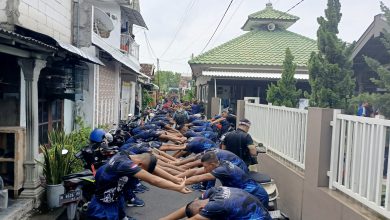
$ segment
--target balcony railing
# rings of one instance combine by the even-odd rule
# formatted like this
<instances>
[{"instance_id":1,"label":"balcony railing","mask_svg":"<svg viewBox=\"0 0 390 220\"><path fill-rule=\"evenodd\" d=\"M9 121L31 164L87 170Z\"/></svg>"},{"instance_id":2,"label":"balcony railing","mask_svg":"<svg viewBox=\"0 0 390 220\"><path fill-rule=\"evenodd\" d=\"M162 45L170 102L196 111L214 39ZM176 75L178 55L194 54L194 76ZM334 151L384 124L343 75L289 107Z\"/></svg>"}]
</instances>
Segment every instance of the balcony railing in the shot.
<instances>
[{"instance_id":1,"label":"balcony railing","mask_svg":"<svg viewBox=\"0 0 390 220\"><path fill-rule=\"evenodd\" d=\"M123 53L130 55L134 57L138 60L139 60L139 46L131 36L127 34L121 34L121 38L120 49Z\"/></svg>"}]
</instances>

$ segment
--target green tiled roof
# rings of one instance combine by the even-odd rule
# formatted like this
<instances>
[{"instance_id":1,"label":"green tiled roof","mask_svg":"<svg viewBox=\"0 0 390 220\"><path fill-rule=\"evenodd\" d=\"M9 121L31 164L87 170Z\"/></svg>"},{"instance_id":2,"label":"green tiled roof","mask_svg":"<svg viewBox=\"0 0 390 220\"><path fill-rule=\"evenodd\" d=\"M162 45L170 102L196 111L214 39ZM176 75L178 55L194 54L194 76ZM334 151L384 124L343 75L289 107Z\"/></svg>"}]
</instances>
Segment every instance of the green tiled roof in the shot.
<instances>
[{"instance_id":1,"label":"green tiled roof","mask_svg":"<svg viewBox=\"0 0 390 220\"><path fill-rule=\"evenodd\" d=\"M214 64L247 65L266 65L279 66L283 65L286 47L289 47L295 57L294 62L299 66L306 66L310 56L311 52L318 50L316 41L295 33L285 30L277 30L273 31L261 30L254 30L240 36L198 56L189 61L189 64Z\"/></svg>"},{"instance_id":2,"label":"green tiled roof","mask_svg":"<svg viewBox=\"0 0 390 220\"><path fill-rule=\"evenodd\" d=\"M280 11L273 9L272 5L267 5L266 9L263 10L252 14L250 15L249 16L250 19L260 19L265 20L263 19L270 20L291 20L296 21L300 18L298 17L293 15Z\"/></svg>"}]
</instances>

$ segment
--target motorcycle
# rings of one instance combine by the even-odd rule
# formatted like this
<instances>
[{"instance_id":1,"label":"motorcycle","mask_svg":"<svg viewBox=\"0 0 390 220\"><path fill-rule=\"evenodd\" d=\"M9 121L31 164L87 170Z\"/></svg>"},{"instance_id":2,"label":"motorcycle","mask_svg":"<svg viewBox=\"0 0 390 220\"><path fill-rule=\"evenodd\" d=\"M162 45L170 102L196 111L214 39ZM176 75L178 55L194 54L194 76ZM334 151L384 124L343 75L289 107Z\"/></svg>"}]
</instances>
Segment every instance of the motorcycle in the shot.
<instances>
[{"instance_id":1,"label":"motorcycle","mask_svg":"<svg viewBox=\"0 0 390 220\"><path fill-rule=\"evenodd\" d=\"M261 173L254 171L249 171L249 176L259 184L261 184L266 191L269 197L269 204L268 209L272 219L286 220L290 219L286 215L279 210L278 209L277 205L277 201L279 194L275 181L268 175L263 173ZM256 147L257 155L267 152L265 147L261 144L260 144Z\"/></svg>"},{"instance_id":2,"label":"motorcycle","mask_svg":"<svg viewBox=\"0 0 390 220\"><path fill-rule=\"evenodd\" d=\"M85 147L75 154L75 158L82 160L84 165L85 170L84 171L67 175L62 178L65 190L64 194L60 195L60 204L66 206L67 212L67 216L68 220L74 220L85 219L85 214L88 208L88 205L91 200L94 193L95 192L94 177L96 170L105 163L105 162L119 151L118 147L111 147L105 144L99 143L101 144L90 145Z\"/></svg>"},{"instance_id":3,"label":"motorcycle","mask_svg":"<svg viewBox=\"0 0 390 220\"><path fill-rule=\"evenodd\" d=\"M63 177L63 184L65 189L65 193L61 195L59 199L61 204L66 206L67 212L67 216L68 220L77 220L85 218L85 214L88 208L88 204L91 200L94 193L95 186L94 185L95 180L93 174L90 170L87 170L77 173L70 174Z\"/></svg>"}]
</instances>

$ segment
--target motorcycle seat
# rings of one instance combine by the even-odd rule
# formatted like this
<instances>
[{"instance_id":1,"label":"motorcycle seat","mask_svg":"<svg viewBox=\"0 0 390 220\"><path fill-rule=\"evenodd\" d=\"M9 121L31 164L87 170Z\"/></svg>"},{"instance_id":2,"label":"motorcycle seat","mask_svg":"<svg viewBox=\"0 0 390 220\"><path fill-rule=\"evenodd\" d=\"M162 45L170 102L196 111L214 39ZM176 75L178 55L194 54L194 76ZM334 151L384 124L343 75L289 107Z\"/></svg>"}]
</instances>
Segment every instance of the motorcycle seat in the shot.
<instances>
[{"instance_id":1,"label":"motorcycle seat","mask_svg":"<svg viewBox=\"0 0 390 220\"><path fill-rule=\"evenodd\" d=\"M102 150L107 151L112 151L119 150L119 147L117 146L111 146L105 145L107 146L102 146Z\"/></svg>"},{"instance_id":2,"label":"motorcycle seat","mask_svg":"<svg viewBox=\"0 0 390 220\"><path fill-rule=\"evenodd\" d=\"M267 183L272 181L270 177L271 176L269 176L265 174L260 173L253 171L249 171L249 176L254 180L259 183Z\"/></svg>"},{"instance_id":3,"label":"motorcycle seat","mask_svg":"<svg viewBox=\"0 0 390 220\"><path fill-rule=\"evenodd\" d=\"M93 176L93 175L92 171L88 170L85 170L77 173L73 173L62 177L63 180L68 180L70 179L82 177Z\"/></svg>"}]
</instances>

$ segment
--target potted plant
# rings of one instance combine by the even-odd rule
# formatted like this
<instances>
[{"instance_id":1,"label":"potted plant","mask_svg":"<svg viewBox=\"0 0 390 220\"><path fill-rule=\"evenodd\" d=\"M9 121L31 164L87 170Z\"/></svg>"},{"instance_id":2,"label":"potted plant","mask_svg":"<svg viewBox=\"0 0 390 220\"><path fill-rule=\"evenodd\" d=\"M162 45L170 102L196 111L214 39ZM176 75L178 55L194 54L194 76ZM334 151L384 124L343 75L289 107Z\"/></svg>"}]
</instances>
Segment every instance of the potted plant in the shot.
<instances>
[{"instance_id":1,"label":"potted plant","mask_svg":"<svg viewBox=\"0 0 390 220\"><path fill-rule=\"evenodd\" d=\"M64 193L64 188L62 184L62 177L71 173L72 169L71 165L73 159L75 142L72 134L65 134L65 132L61 130L53 131L48 133L49 145L43 145L40 147L42 151L43 155L43 161L37 161L43 168L43 174L45 178L46 182L46 186L47 202L49 208L53 208L60 207L59 200L59 196Z\"/></svg>"}]
</instances>

